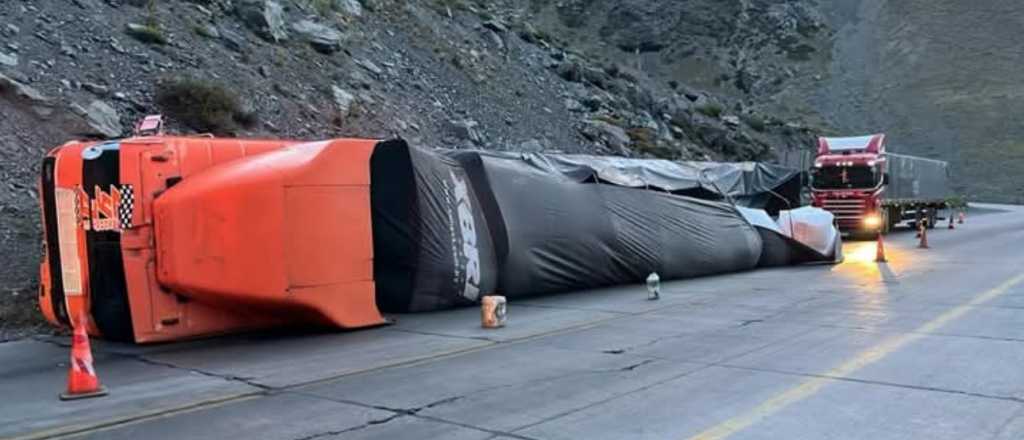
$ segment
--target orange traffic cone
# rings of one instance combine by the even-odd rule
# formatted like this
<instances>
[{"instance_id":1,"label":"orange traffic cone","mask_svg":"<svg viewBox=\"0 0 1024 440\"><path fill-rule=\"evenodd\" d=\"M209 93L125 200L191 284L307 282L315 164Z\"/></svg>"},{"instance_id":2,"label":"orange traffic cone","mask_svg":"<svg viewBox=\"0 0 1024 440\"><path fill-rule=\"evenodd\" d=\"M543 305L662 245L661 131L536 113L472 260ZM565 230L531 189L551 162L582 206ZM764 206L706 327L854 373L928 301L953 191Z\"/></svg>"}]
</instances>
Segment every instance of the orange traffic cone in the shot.
<instances>
[{"instance_id":1,"label":"orange traffic cone","mask_svg":"<svg viewBox=\"0 0 1024 440\"><path fill-rule=\"evenodd\" d=\"M103 396L109 392L101 385L93 367L93 359L84 319L76 325L73 321L73 330L70 365L68 375L67 392L60 394L60 400L72 400Z\"/></svg>"},{"instance_id":2,"label":"orange traffic cone","mask_svg":"<svg viewBox=\"0 0 1024 440\"><path fill-rule=\"evenodd\" d=\"M922 249L928 249L929 247L927 237L927 227L922 223L920 227L919 233L920 241L918 247Z\"/></svg>"},{"instance_id":3,"label":"orange traffic cone","mask_svg":"<svg viewBox=\"0 0 1024 440\"><path fill-rule=\"evenodd\" d=\"M885 254L883 239L883 236L880 231L877 236L877 240L876 261L878 263L886 263L887 261Z\"/></svg>"},{"instance_id":4,"label":"orange traffic cone","mask_svg":"<svg viewBox=\"0 0 1024 440\"><path fill-rule=\"evenodd\" d=\"M958 224L964 224L965 220L965 213L964 211L960 211L959 214Z\"/></svg>"}]
</instances>

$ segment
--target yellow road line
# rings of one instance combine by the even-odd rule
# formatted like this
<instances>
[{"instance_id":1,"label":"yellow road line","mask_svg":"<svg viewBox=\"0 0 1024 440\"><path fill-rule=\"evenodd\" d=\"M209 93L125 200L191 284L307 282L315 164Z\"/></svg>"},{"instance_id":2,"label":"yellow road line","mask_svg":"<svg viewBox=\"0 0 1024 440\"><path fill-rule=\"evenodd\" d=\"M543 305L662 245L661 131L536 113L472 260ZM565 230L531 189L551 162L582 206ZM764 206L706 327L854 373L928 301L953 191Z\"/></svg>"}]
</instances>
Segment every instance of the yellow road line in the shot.
<instances>
[{"instance_id":1,"label":"yellow road line","mask_svg":"<svg viewBox=\"0 0 1024 440\"><path fill-rule=\"evenodd\" d=\"M180 406L147 411L121 416L117 416L98 422L89 422L53 427L0 440L39 440L43 439L73 437L101 432L185 413L241 402L266 396L263 390L217 397L189 403ZM416 355L369 367L345 371L328 377L283 386L272 390L278 392L299 390L313 386L335 382L355 375L392 368L414 366L432 362L447 358L465 355L501 346L526 342L536 339L557 334L584 330L605 322L633 315L625 314L606 316L547 331L509 339L500 344L495 341L482 340L477 344L424 355ZM652 310L641 314L655 312Z\"/></svg>"},{"instance_id":2,"label":"yellow road line","mask_svg":"<svg viewBox=\"0 0 1024 440\"><path fill-rule=\"evenodd\" d=\"M949 310L910 333L891 338L875 346L861 352L851 359L817 377L812 378L760 404L748 412L729 419L690 438L690 440L718 440L727 438L751 426L781 410L816 393L827 384L834 381L833 377L845 377L879 360L913 342L924 337L968 313L972 307L980 305L1004 294L1012 288L1024 281L1024 274L1020 274L958 306Z\"/></svg>"},{"instance_id":3,"label":"yellow road line","mask_svg":"<svg viewBox=\"0 0 1024 440\"><path fill-rule=\"evenodd\" d=\"M60 437L76 436L103 430L116 425L129 424L167 417L196 410L213 408L231 403L235 403L262 397L262 392L246 392L248 393L232 394L211 399L170 407L141 412L127 417L110 419L94 423L86 423L74 425L69 425L46 429L22 435L4 438L8 440L39 440Z\"/></svg>"}]
</instances>

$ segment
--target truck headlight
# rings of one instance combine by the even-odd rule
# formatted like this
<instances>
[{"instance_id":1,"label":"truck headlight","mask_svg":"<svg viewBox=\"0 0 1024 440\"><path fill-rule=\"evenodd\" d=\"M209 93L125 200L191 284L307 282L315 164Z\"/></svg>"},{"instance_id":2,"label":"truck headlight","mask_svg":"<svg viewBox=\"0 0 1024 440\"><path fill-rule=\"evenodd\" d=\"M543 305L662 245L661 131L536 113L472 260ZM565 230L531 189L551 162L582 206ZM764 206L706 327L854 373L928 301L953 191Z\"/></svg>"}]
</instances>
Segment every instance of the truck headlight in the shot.
<instances>
[{"instance_id":1,"label":"truck headlight","mask_svg":"<svg viewBox=\"0 0 1024 440\"><path fill-rule=\"evenodd\" d=\"M870 228L874 228L878 227L881 223L881 218L877 214L873 214L864 218L863 223L865 227Z\"/></svg>"}]
</instances>

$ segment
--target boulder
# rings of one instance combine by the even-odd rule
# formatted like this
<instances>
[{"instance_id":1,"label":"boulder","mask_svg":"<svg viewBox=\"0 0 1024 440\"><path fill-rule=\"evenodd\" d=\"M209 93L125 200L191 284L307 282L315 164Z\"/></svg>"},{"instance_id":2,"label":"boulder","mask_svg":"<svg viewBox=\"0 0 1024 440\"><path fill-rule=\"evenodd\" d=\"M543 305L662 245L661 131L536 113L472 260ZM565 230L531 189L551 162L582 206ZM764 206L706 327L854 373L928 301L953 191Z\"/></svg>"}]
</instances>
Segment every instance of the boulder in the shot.
<instances>
[{"instance_id":1,"label":"boulder","mask_svg":"<svg viewBox=\"0 0 1024 440\"><path fill-rule=\"evenodd\" d=\"M337 86L332 86L332 93L334 101L338 109L340 118L345 118L349 115L356 100L356 97L348 91Z\"/></svg>"},{"instance_id":2,"label":"boulder","mask_svg":"<svg viewBox=\"0 0 1024 440\"><path fill-rule=\"evenodd\" d=\"M117 138L123 133L124 129L120 121L120 116L116 109L101 100L96 100L91 102L87 108L83 108L77 104L71 104L71 111L83 118L90 130L83 134L108 138Z\"/></svg>"},{"instance_id":3,"label":"boulder","mask_svg":"<svg viewBox=\"0 0 1024 440\"><path fill-rule=\"evenodd\" d=\"M630 143L631 139L626 131L622 128L604 121L594 120L585 123L581 129L581 134L593 141L600 141L614 150L622 153Z\"/></svg>"},{"instance_id":4,"label":"boulder","mask_svg":"<svg viewBox=\"0 0 1024 440\"><path fill-rule=\"evenodd\" d=\"M521 29L519 33L521 39L529 43L536 44L541 44L544 39L544 35L536 29L533 25L528 22L524 22Z\"/></svg>"},{"instance_id":5,"label":"boulder","mask_svg":"<svg viewBox=\"0 0 1024 440\"><path fill-rule=\"evenodd\" d=\"M101 84L87 82L82 84L82 88L96 95L101 96L106 96L109 92L109 88Z\"/></svg>"},{"instance_id":6,"label":"boulder","mask_svg":"<svg viewBox=\"0 0 1024 440\"><path fill-rule=\"evenodd\" d=\"M468 120L449 121L449 131L457 140L469 141L475 144L483 144L483 138L478 128L479 123L473 120Z\"/></svg>"},{"instance_id":7,"label":"boulder","mask_svg":"<svg viewBox=\"0 0 1024 440\"><path fill-rule=\"evenodd\" d=\"M283 8L274 0L239 0L235 7L235 13L248 28L264 39L273 42L287 41L288 36Z\"/></svg>"},{"instance_id":8,"label":"boulder","mask_svg":"<svg viewBox=\"0 0 1024 440\"><path fill-rule=\"evenodd\" d=\"M14 67L18 66L19 62L18 58L16 54L6 54L0 51L0 66Z\"/></svg>"},{"instance_id":9,"label":"boulder","mask_svg":"<svg viewBox=\"0 0 1024 440\"><path fill-rule=\"evenodd\" d=\"M503 33L507 32L508 28L501 22L495 19L491 19L484 22L483 25L486 28L496 32Z\"/></svg>"},{"instance_id":10,"label":"boulder","mask_svg":"<svg viewBox=\"0 0 1024 440\"><path fill-rule=\"evenodd\" d=\"M225 28L220 28L218 32L220 36L220 40L224 46L233 51L241 53L246 51L248 42L246 40L243 36L235 32Z\"/></svg>"},{"instance_id":11,"label":"boulder","mask_svg":"<svg viewBox=\"0 0 1024 440\"><path fill-rule=\"evenodd\" d=\"M724 123L729 126L734 127L739 127L741 122L740 117L733 115L726 115L721 118Z\"/></svg>"},{"instance_id":12,"label":"boulder","mask_svg":"<svg viewBox=\"0 0 1024 440\"><path fill-rule=\"evenodd\" d=\"M357 0L335 0L336 9L345 15L355 18L360 18L363 14L363 5Z\"/></svg>"},{"instance_id":13,"label":"boulder","mask_svg":"<svg viewBox=\"0 0 1024 440\"><path fill-rule=\"evenodd\" d=\"M5 95L11 95L34 103L41 104L49 103L49 99L35 89L16 80L10 77L0 74L0 96Z\"/></svg>"},{"instance_id":14,"label":"boulder","mask_svg":"<svg viewBox=\"0 0 1024 440\"><path fill-rule=\"evenodd\" d=\"M564 102L565 108L571 112L584 112L585 108L578 100L571 98L565 98Z\"/></svg>"},{"instance_id":15,"label":"boulder","mask_svg":"<svg viewBox=\"0 0 1024 440\"><path fill-rule=\"evenodd\" d=\"M368 60L362 59L354 60L355 64L374 74L375 76L379 77L384 73L382 69L372 62Z\"/></svg>"},{"instance_id":16,"label":"boulder","mask_svg":"<svg viewBox=\"0 0 1024 440\"><path fill-rule=\"evenodd\" d=\"M531 153L542 152L546 149L544 145L548 143L546 140L542 141L537 139L531 139L521 143L516 147L518 152Z\"/></svg>"},{"instance_id":17,"label":"boulder","mask_svg":"<svg viewBox=\"0 0 1024 440\"><path fill-rule=\"evenodd\" d=\"M326 54L330 54L340 50L343 36L339 31L331 27L308 20L302 20L292 25L292 30L303 40L308 42L316 51Z\"/></svg>"}]
</instances>

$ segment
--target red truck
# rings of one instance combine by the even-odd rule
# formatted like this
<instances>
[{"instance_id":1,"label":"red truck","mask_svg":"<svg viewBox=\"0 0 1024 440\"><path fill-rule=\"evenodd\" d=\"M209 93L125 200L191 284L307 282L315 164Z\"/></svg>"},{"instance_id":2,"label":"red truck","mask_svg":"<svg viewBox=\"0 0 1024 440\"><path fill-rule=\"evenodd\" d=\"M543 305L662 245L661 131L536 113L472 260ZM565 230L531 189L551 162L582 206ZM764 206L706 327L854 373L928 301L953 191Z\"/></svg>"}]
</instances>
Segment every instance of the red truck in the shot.
<instances>
[{"instance_id":1,"label":"red truck","mask_svg":"<svg viewBox=\"0 0 1024 440\"><path fill-rule=\"evenodd\" d=\"M879 232L885 234L902 222L912 219L914 226L923 220L929 229L935 226L939 210L947 208L950 195L948 164L942 161L886 152L886 137L883 133L865 136L836 138L822 137L818 139L818 152L811 175L812 205L833 213L841 231L845 232L871 234Z\"/></svg>"}]
</instances>

